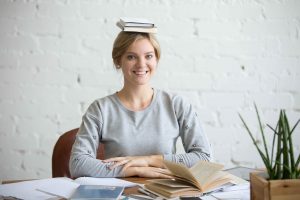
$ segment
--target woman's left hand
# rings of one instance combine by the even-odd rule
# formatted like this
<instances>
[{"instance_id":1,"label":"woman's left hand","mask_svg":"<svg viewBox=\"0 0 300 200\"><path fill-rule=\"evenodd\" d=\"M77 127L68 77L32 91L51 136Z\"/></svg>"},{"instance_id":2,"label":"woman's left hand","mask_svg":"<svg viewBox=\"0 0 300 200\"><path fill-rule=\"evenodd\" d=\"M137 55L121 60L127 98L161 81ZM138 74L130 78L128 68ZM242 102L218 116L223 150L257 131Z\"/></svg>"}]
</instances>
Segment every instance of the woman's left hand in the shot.
<instances>
[{"instance_id":1,"label":"woman's left hand","mask_svg":"<svg viewBox=\"0 0 300 200\"><path fill-rule=\"evenodd\" d=\"M154 155L150 156L132 156L120 157L116 157L104 160L102 161L106 163L109 162L114 162L114 164L110 166L110 169L113 169L119 166L124 165L123 170L124 170L129 167L163 167L162 160L162 156L158 155Z\"/></svg>"}]
</instances>

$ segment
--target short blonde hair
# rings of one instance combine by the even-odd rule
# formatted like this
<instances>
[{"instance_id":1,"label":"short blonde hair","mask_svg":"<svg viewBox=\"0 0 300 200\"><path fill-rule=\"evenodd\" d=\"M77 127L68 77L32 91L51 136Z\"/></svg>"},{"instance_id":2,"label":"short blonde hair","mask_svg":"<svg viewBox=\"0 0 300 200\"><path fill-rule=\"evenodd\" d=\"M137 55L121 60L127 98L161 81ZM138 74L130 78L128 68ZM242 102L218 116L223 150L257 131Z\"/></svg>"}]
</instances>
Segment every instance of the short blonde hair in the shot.
<instances>
[{"instance_id":1,"label":"short blonde hair","mask_svg":"<svg viewBox=\"0 0 300 200\"><path fill-rule=\"evenodd\" d=\"M148 33L131 32L127 32L121 31L116 38L113 45L112 56L114 64L117 69L120 69L120 66L121 58L123 55L127 50L131 44L140 39L144 39L144 38L148 39L154 48L156 59L157 57L157 61L159 61L161 54L160 46L154 34Z\"/></svg>"}]
</instances>

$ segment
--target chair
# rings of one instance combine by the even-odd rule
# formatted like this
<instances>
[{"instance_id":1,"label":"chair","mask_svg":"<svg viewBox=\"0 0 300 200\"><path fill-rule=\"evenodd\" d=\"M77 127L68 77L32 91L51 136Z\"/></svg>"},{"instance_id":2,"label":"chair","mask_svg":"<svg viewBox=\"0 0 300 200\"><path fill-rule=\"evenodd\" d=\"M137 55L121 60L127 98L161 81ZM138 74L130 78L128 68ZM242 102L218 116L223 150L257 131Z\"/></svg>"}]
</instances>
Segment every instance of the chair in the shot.
<instances>
[{"instance_id":1,"label":"chair","mask_svg":"<svg viewBox=\"0 0 300 200\"><path fill-rule=\"evenodd\" d=\"M52 177L67 177L71 178L70 172L69 169L69 165L70 155L73 143L75 142L76 135L78 131L78 127L67 132L60 136L55 145L53 150L52 159ZM97 159L104 159L104 145L100 145L100 148L98 148L97 155Z\"/></svg>"}]
</instances>

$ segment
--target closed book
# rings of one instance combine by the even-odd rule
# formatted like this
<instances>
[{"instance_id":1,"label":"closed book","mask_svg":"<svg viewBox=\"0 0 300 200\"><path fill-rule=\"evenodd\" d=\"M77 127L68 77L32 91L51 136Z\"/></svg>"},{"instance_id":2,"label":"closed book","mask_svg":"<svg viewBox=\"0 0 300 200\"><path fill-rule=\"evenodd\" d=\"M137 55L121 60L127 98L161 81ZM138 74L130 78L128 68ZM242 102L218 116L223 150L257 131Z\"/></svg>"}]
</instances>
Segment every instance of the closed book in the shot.
<instances>
[{"instance_id":1,"label":"closed book","mask_svg":"<svg viewBox=\"0 0 300 200\"><path fill-rule=\"evenodd\" d=\"M121 26L123 25L119 22L116 23L116 24L122 31L127 32L136 32L151 33L157 33L157 27L153 26L155 27L146 27L138 26L140 27L135 26L137 27L133 26Z\"/></svg>"},{"instance_id":2,"label":"closed book","mask_svg":"<svg viewBox=\"0 0 300 200\"><path fill-rule=\"evenodd\" d=\"M80 185L73 194L70 199L73 200L84 200L82 199L89 200L114 200L119 199L124 189L123 187L110 186L98 185Z\"/></svg>"},{"instance_id":3,"label":"closed book","mask_svg":"<svg viewBox=\"0 0 300 200\"><path fill-rule=\"evenodd\" d=\"M133 18L125 17L121 17L119 21L121 25L125 27L125 26L128 27L154 27L154 23L151 21L147 19L139 18Z\"/></svg>"}]
</instances>

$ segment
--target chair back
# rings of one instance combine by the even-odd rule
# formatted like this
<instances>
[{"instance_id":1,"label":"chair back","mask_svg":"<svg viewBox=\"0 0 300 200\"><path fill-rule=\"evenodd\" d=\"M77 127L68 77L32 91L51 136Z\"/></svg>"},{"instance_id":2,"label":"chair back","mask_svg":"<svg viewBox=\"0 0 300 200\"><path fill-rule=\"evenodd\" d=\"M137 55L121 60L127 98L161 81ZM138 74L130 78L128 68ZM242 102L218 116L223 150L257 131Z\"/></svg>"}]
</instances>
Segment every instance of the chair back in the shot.
<instances>
[{"instance_id":1,"label":"chair back","mask_svg":"<svg viewBox=\"0 0 300 200\"><path fill-rule=\"evenodd\" d=\"M53 150L52 159L52 177L67 177L71 178L70 172L69 169L69 163L72 146L75 141L76 135L79 129L75 128L67 132L60 136L55 145ZM104 146L103 144L99 146L97 153L97 159L104 159Z\"/></svg>"}]
</instances>

